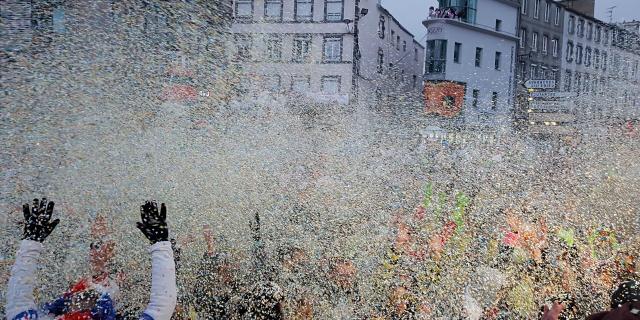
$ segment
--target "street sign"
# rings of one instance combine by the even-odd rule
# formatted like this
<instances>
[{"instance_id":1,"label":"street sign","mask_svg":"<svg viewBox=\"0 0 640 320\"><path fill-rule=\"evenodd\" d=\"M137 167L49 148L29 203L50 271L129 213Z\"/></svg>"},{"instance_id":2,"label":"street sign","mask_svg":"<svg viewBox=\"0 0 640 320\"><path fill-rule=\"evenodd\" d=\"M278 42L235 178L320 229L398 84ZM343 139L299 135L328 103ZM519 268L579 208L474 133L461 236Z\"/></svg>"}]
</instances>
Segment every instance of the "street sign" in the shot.
<instances>
[{"instance_id":1,"label":"street sign","mask_svg":"<svg viewBox=\"0 0 640 320\"><path fill-rule=\"evenodd\" d=\"M572 92L544 92L540 91L538 92L532 92L530 96L533 98L573 98L577 96L577 94Z\"/></svg>"},{"instance_id":2,"label":"street sign","mask_svg":"<svg viewBox=\"0 0 640 320\"><path fill-rule=\"evenodd\" d=\"M576 120L575 115L568 113L557 112L553 113L529 113L528 121L537 122L558 122L563 123L572 122Z\"/></svg>"},{"instance_id":3,"label":"street sign","mask_svg":"<svg viewBox=\"0 0 640 320\"><path fill-rule=\"evenodd\" d=\"M556 80L529 80L524 83L525 87L532 89L550 89L555 88L556 84Z\"/></svg>"},{"instance_id":4,"label":"street sign","mask_svg":"<svg viewBox=\"0 0 640 320\"><path fill-rule=\"evenodd\" d=\"M529 109L535 110L558 111L566 110L570 109L570 108L569 104L565 102L551 101L546 101L534 100L529 103Z\"/></svg>"}]
</instances>

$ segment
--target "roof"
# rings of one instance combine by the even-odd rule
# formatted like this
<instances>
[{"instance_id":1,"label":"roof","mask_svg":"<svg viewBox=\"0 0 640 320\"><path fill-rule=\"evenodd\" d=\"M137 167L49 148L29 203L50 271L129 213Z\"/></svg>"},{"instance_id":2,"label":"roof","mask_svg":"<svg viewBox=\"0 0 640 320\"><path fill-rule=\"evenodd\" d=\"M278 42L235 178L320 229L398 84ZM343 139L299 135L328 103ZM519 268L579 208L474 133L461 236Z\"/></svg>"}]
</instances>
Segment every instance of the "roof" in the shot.
<instances>
[{"instance_id":1,"label":"roof","mask_svg":"<svg viewBox=\"0 0 640 320\"><path fill-rule=\"evenodd\" d=\"M385 14L391 17L396 24L406 33L410 35L413 39L414 43L418 44L418 45L424 49L424 45L423 47L419 42L415 40L415 36L400 23L389 11L380 4L377 4L378 9L382 11Z\"/></svg>"}]
</instances>

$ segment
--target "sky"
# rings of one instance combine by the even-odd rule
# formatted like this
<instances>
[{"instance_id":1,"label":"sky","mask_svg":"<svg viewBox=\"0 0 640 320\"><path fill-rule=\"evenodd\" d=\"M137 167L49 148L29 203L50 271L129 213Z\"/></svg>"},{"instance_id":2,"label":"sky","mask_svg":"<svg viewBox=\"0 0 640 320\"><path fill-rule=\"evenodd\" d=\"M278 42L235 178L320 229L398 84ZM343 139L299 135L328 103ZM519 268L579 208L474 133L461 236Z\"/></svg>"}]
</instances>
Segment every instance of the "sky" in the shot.
<instances>
[{"instance_id":1,"label":"sky","mask_svg":"<svg viewBox=\"0 0 640 320\"><path fill-rule=\"evenodd\" d=\"M383 6L389 10L402 24L416 36L416 40L422 41L425 34L424 28L421 23L428 13L428 8L431 6L437 7L437 0L382 0ZM607 10L608 7L616 6L613 12L613 21L617 22L633 20L640 20L640 0L596 0L596 8L595 17L608 23L609 17Z\"/></svg>"}]
</instances>

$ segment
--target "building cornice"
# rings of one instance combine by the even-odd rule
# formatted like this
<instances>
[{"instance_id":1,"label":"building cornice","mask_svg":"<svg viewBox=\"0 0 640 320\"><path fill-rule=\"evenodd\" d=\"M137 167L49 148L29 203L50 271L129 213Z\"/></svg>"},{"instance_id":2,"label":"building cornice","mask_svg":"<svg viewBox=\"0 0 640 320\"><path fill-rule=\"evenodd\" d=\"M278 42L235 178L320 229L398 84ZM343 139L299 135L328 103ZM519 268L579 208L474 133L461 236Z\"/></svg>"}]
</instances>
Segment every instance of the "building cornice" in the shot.
<instances>
[{"instance_id":1,"label":"building cornice","mask_svg":"<svg viewBox=\"0 0 640 320\"><path fill-rule=\"evenodd\" d=\"M471 24L453 19L447 18L431 18L433 19L424 20L423 24L427 29L433 23L440 22L457 26L470 29L487 34L498 37L513 41L517 41L520 39L517 36L503 32L496 31L480 25L475 24Z\"/></svg>"}]
</instances>

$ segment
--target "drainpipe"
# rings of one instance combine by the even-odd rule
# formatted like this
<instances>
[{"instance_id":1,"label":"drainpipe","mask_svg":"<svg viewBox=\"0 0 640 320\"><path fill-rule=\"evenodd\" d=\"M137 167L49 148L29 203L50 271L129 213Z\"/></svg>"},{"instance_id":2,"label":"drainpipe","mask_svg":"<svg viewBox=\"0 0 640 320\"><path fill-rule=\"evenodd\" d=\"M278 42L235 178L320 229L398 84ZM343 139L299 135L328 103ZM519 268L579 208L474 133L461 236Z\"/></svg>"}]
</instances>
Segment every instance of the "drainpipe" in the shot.
<instances>
[{"instance_id":1,"label":"drainpipe","mask_svg":"<svg viewBox=\"0 0 640 320\"><path fill-rule=\"evenodd\" d=\"M359 37L359 31L358 26L359 20L360 4L360 0L355 0L354 25L353 33L354 35L353 60L352 65L352 88L354 100L356 103L358 100L358 93L359 89L358 87L359 65L360 58Z\"/></svg>"}]
</instances>

